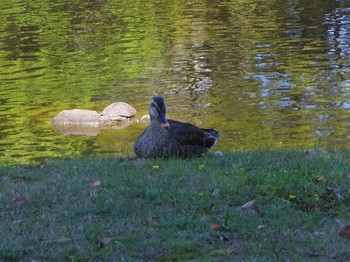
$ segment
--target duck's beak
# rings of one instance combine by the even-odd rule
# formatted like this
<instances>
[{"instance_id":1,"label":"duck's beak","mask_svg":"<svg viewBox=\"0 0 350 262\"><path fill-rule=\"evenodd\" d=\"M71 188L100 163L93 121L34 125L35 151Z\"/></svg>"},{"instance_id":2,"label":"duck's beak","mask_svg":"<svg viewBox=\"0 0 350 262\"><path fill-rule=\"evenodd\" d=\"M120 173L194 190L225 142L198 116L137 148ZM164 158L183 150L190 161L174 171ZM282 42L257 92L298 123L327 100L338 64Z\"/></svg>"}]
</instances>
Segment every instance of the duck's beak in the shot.
<instances>
[{"instance_id":1,"label":"duck's beak","mask_svg":"<svg viewBox=\"0 0 350 262\"><path fill-rule=\"evenodd\" d=\"M166 115L160 115L159 118L160 124L162 128L165 128L170 126L170 125L165 116Z\"/></svg>"}]
</instances>

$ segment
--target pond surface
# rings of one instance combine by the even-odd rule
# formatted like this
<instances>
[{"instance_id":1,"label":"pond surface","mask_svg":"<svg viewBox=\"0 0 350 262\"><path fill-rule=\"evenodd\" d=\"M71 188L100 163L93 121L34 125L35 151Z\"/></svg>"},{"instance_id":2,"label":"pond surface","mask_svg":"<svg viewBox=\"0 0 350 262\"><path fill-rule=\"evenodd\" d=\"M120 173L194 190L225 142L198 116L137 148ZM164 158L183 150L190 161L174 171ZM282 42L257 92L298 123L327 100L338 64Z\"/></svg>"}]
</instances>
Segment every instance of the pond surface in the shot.
<instances>
[{"instance_id":1,"label":"pond surface","mask_svg":"<svg viewBox=\"0 0 350 262\"><path fill-rule=\"evenodd\" d=\"M49 158L94 155L112 156L133 155L133 144L137 136L147 124L134 123L122 129L114 128L102 130L95 136L61 134L51 126L50 121L60 110L77 108L101 111L111 102L124 101L138 109L137 118L146 114L152 96L161 95L165 97L169 108L169 117L191 122L202 127L212 126L221 131L223 137L217 146L217 150L243 150L261 148L300 148L321 147L348 148L350 144L350 7L349 1L323 0L283 0L169 1L116 1L98 0L18 1L2 0L0 4L0 157L2 164L24 163Z\"/></svg>"}]
</instances>

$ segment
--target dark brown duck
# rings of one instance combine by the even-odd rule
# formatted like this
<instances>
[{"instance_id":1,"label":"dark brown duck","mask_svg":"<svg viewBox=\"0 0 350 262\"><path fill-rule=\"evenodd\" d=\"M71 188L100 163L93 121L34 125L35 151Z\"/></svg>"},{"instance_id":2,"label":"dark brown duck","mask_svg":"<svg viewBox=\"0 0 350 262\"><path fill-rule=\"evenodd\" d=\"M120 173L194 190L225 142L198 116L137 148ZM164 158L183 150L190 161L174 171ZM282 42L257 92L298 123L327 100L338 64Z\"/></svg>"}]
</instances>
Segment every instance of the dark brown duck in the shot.
<instances>
[{"instance_id":1,"label":"dark brown duck","mask_svg":"<svg viewBox=\"0 0 350 262\"><path fill-rule=\"evenodd\" d=\"M191 124L168 119L166 117L166 106L163 98L158 96L153 98L149 108L150 124L137 139L134 146L135 153L140 158L161 158L178 157L183 158L199 156L205 153L210 149L214 147L217 142L220 138L220 133L212 128L206 129L199 128Z\"/></svg>"}]
</instances>

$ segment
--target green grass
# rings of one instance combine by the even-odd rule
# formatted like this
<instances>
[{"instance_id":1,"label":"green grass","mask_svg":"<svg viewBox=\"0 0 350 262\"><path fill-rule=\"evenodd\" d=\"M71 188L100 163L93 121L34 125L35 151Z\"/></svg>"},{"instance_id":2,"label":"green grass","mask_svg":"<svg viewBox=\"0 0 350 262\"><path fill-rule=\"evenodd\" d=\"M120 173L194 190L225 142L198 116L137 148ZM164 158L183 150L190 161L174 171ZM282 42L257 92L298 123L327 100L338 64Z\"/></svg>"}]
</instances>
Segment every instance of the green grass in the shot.
<instances>
[{"instance_id":1,"label":"green grass","mask_svg":"<svg viewBox=\"0 0 350 262\"><path fill-rule=\"evenodd\" d=\"M260 151L227 153L222 157L208 156L201 158L182 160L127 160L104 158L92 158L72 159L50 162L42 166L0 167L0 261L177 261L191 260L204 261L350 261L350 240L339 236L340 223L350 224L350 151L333 151L317 150L307 155L302 151L281 151ZM253 208L243 209L238 208L250 200L257 200ZM213 224L220 224L223 228L217 231L210 229ZM94 187L90 184L99 179L102 185ZM326 187L340 190L337 195Z\"/></svg>"}]
</instances>

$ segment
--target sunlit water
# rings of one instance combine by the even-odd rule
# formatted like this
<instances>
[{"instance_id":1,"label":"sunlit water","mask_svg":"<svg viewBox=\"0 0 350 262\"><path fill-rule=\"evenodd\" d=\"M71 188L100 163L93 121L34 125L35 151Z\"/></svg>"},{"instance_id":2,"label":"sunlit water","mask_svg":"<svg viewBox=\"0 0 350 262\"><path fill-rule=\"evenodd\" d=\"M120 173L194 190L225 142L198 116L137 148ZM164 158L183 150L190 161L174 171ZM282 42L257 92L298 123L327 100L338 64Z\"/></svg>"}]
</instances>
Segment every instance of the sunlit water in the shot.
<instances>
[{"instance_id":1,"label":"sunlit water","mask_svg":"<svg viewBox=\"0 0 350 262\"><path fill-rule=\"evenodd\" d=\"M325 147L346 148L350 147L350 5L345 1L268 1L103 1L15 1L5 0L0 2L0 158L3 163L21 163L48 158L87 155L120 156L133 154L133 142L147 124L134 123L122 129L104 129L96 136L59 134L50 124L50 120L61 110L77 108L101 111L112 102L123 101L133 105L138 111L136 119L146 114L152 96L161 95L165 97L169 108L169 117L190 122L203 127L214 127L222 132L222 138L217 146L217 150L235 150L263 148L308 148L316 146Z\"/></svg>"}]
</instances>

